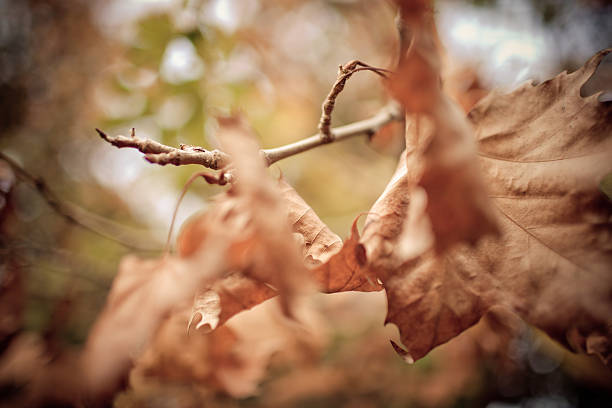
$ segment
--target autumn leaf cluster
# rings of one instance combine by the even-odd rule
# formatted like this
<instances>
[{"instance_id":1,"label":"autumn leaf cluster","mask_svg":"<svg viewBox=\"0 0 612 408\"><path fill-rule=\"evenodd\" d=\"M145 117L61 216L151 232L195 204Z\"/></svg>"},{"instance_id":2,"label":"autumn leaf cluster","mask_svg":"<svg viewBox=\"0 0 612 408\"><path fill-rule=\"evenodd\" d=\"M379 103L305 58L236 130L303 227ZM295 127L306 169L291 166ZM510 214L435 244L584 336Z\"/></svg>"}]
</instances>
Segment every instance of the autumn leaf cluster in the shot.
<instances>
[{"instance_id":1,"label":"autumn leaf cluster","mask_svg":"<svg viewBox=\"0 0 612 408\"><path fill-rule=\"evenodd\" d=\"M231 155L235 182L204 212L188 222L179 234L176 253L159 259L126 258L122 261L106 307L90 336L85 353L88 388L100 393L117 387L116 383L126 374L133 355L150 340L169 335L165 328L171 324L195 335L206 335L210 343L230 334L223 324L236 314L277 295L284 315L292 318L295 302L314 288L326 292L385 290L388 301L387 322L398 326L402 344L391 344L409 363L421 358L435 347L456 337L488 313L512 331L521 319L541 329L570 349L599 355L607 364L610 360L610 326L611 203L597 185L611 170L610 105L599 101L597 94L583 98L579 91L609 51L601 51L574 73L564 73L539 85L525 84L509 94L491 92L465 116L434 80L427 84L432 103L420 100L403 103L407 110L406 148L386 189L368 212L362 234L354 223L349 237L342 242L285 180L270 178L248 125L238 118L222 119L219 135L224 151ZM393 93L406 96L424 83L414 83L402 69L438 71L427 42L415 41L389 84ZM234 390L235 383L223 386L235 395L247 395L252 389Z\"/></svg>"},{"instance_id":2,"label":"autumn leaf cluster","mask_svg":"<svg viewBox=\"0 0 612 408\"><path fill-rule=\"evenodd\" d=\"M426 1L400 2L400 34L401 56L396 70L383 81L391 97L400 103L405 114L405 149L387 186L365 217L365 225L360 233L356 218L346 240L335 234L284 178L271 176L249 124L239 116L218 119L220 148L231 162L220 174L231 174L230 182L205 210L182 225L174 250L158 258L125 257L121 262L103 310L90 333L83 350L42 367L32 362L32 405L46 398L93 401L112 397L130 375L132 383L152 376L209 383L235 397L252 396L271 355L286 341L302 342L305 349L313 339L285 339L274 345L246 344L227 320L276 296L283 316L300 322L296 305L313 292L384 291L388 303L385 323L397 326L401 339L390 344L405 361L414 362L473 326L487 315L512 332L521 320L540 329L572 351L594 354L609 366L612 362L612 203L598 186L612 171L612 104L599 100L599 93L583 97L581 89L611 50L600 51L575 72L562 74L539 84L527 83L509 93L492 91L466 113L450 96L442 78L442 59L432 14ZM206 174L207 181L224 180L217 175ZM25 369L16 374L28 377Z\"/></svg>"}]
</instances>

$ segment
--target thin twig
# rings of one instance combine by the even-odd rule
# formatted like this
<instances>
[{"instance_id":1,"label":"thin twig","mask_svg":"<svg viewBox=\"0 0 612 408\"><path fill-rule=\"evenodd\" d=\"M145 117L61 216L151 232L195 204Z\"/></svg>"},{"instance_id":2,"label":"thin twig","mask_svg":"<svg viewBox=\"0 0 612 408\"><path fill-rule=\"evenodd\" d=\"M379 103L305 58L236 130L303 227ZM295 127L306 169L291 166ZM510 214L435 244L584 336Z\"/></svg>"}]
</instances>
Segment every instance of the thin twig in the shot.
<instances>
[{"instance_id":1,"label":"thin twig","mask_svg":"<svg viewBox=\"0 0 612 408\"><path fill-rule=\"evenodd\" d=\"M357 60L353 60L340 67L337 79L322 106L322 114L319 124L319 133L297 142L275 148L261 150L261 154L268 166L280 160L300 153L322 145L360 135L372 135L387 123L404 120L404 116L400 106L396 103L392 102L373 117L344 126L336 128L331 128L331 117L337 97L344 88L346 82L354 73L362 71L371 71L383 77L391 71L381 68L376 68ZM171 164L175 165L196 164L215 170L227 168L231 161L230 156L222 151L216 150L209 151L201 147L181 145L179 149L147 139L136 138L133 128L130 137L120 135L116 136L108 136L103 131L96 129L99 135L106 141L119 148L134 148L145 154L145 158L150 162L162 165ZM232 181L232 171L224 171L216 184L224 184Z\"/></svg>"},{"instance_id":2,"label":"thin twig","mask_svg":"<svg viewBox=\"0 0 612 408\"><path fill-rule=\"evenodd\" d=\"M355 73L361 71L371 71L386 78L385 72L389 72L387 70L370 66L369 65L357 60L353 60L344 65L340 65L337 78L330 92L326 98L322 106L322 113L318 128L320 133L320 137L324 143L331 143L334 139L334 135L331 129L331 117L335 104L337 98L344 88L347 80Z\"/></svg>"},{"instance_id":3,"label":"thin twig","mask_svg":"<svg viewBox=\"0 0 612 408\"><path fill-rule=\"evenodd\" d=\"M152 163L161 165L172 164L176 166L191 164L198 164L208 168L216 170L225 167L229 162L229 156L218 150L209 151L200 147L182 145L181 148L171 147L149 139L145 139L136 137L132 128L132 136L128 137L120 135L114 136L109 136L99 129L95 128L99 135L106 141L119 148L123 148L128 147L136 149L145 154L145 159Z\"/></svg>"},{"instance_id":4,"label":"thin twig","mask_svg":"<svg viewBox=\"0 0 612 408\"><path fill-rule=\"evenodd\" d=\"M13 170L22 181L34 188L52 209L70 223L81 227L107 239L114 241L126 247L138 250L153 251L157 251L161 249L159 246L152 243L148 233L127 227L96 214L90 212L72 203L66 202L58 198L48 186L44 179L32 175L12 159L4 153L0 152L0 158L10 165Z\"/></svg>"},{"instance_id":5,"label":"thin twig","mask_svg":"<svg viewBox=\"0 0 612 408\"><path fill-rule=\"evenodd\" d=\"M398 104L392 103L370 118L332 129L333 137L333 141L339 141L347 139L354 136L365 135L373 135L382 127L390 122L403 120L403 114ZM287 145L275 148L261 150L268 166L280 160L328 143L321 138L319 133L307 138Z\"/></svg>"},{"instance_id":6,"label":"thin twig","mask_svg":"<svg viewBox=\"0 0 612 408\"><path fill-rule=\"evenodd\" d=\"M367 119L336 128L330 129L334 136L334 141L340 141L354 136L365 135L372 135L378 131L381 127L391 122L403 120L403 114L400 107L397 103L393 102L384 108L375 115ZM271 165L281 160L328 143L321 139L319 132L317 134L293 143L274 148L261 150L261 153L267 165ZM113 143L110 141L116 139L120 141L127 139L125 136L119 136L113 137L107 136L101 131L96 129L101 135L104 134L110 143L120 148L127 147L132 147L140 150L147 144L121 143ZM232 176L231 172L225 172L221 177L221 183L218 181L213 183L222 185L232 181ZM170 153L179 149L154 142ZM228 154L218 151L223 159L223 163L229 163L231 160ZM212 169L217 169L214 167L209 167L205 161L202 160L197 163L188 163L191 164L199 164ZM192 146L189 148L198 151L203 148ZM219 167L219 161L216 166Z\"/></svg>"}]
</instances>

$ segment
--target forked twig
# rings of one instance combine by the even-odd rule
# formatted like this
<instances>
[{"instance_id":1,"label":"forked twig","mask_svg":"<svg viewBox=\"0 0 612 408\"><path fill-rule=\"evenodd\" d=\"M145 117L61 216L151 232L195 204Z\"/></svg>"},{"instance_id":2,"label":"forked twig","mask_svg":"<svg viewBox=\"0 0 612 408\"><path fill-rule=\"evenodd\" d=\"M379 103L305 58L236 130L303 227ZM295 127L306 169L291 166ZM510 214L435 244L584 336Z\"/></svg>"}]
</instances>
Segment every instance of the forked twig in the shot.
<instances>
[{"instance_id":1,"label":"forked twig","mask_svg":"<svg viewBox=\"0 0 612 408\"><path fill-rule=\"evenodd\" d=\"M370 118L337 128L331 128L331 117L337 97L344 88L347 80L354 74L361 71L370 71L385 78L389 70L374 67L357 60L353 60L344 65L340 65L337 79L322 106L322 115L318 126L319 132L312 136L299 141L275 148L261 150L261 155L268 166L280 160L328 143L359 135L372 135L387 123L404 120L401 108L397 103L391 102L378 113ZM171 164L175 165L198 164L214 170L225 169L231 162L230 155L218 150L207 150L201 147L182 145L178 148L165 145L155 141L136 137L133 128L130 137L120 135L114 136L109 136L99 129L95 129L105 141L119 148L134 148L143 153L149 162L162 165ZM216 184L224 184L232 181L230 172L223 172L220 178L221 182Z\"/></svg>"},{"instance_id":2,"label":"forked twig","mask_svg":"<svg viewBox=\"0 0 612 408\"><path fill-rule=\"evenodd\" d=\"M335 103L338 96L344 88L347 80L355 73L361 71L371 71L385 78L387 77L384 73L391 72L385 69L373 67L358 60L353 60L344 65L340 65L337 78L330 92L326 98L322 106L322 112L320 121L318 126L321 138L324 143L331 143L334 139L333 133L331 130L331 115L335 106Z\"/></svg>"},{"instance_id":3,"label":"forked twig","mask_svg":"<svg viewBox=\"0 0 612 408\"><path fill-rule=\"evenodd\" d=\"M96 130L102 139L119 148L131 147L138 150L145 155L145 159L150 162L161 165L172 164L176 166L191 164L198 164L208 168L216 170L225 167L229 162L229 156L218 150L207 150L201 147L194 146L182 145L178 148L171 147L149 139L137 138L133 128L131 136L127 137L122 135L110 136L105 133L101 130L96 128Z\"/></svg>"}]
</instances>

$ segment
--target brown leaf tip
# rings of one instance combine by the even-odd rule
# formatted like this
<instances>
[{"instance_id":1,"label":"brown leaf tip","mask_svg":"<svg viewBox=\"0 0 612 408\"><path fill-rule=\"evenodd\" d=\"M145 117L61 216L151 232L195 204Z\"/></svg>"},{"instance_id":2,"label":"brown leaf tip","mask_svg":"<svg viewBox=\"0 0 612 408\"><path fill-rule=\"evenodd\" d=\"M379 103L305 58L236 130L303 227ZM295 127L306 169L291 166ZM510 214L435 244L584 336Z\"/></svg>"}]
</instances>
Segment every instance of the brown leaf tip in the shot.
<instances>
[{"instance_id":1,"label":"brown leaf tip","mask_svg":"<svg viewBox=\"0 0 612 408\"><path fill-rule=\"evenodd\" d=\"M404 349L392 340L390 340L390 342L392 346L395 351L405 362L409 364L413 364L415 362L412 356Z\"/></svg>"}]
</instances>

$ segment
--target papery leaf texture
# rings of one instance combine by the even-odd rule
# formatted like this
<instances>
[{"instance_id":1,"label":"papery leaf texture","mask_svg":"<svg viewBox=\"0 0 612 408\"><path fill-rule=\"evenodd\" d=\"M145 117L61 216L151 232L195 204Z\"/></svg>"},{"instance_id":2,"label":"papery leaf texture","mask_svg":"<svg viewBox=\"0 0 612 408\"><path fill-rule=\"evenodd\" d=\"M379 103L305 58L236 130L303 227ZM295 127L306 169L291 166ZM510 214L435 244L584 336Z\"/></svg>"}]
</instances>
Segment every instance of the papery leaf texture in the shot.
<instances>
[{"instance_id":1,"label":"papery leaf texture","mask_svg":"<svg viewBox=\"0 0 612 408\"><path fill-rule=\"evenodd\" d=\"M474 127L478 146L479 163L502 233L499 238L491 236L483 238L475 246L465 243L440 254L432 248L407 257L399 254L399 248L426 236L426 229L401 229L413 206L407 194L415 180L411 176L413 154L407 153L407 171L400 166L388 188L370 211L382 217L372 217L367 221L362 240L367 249L370 263L384 284L388 298L387 321L399 327L406 354L413 360L421 358L437 345L446 342L477 322L491 307L501 307L512 311L565 345L599 355L609 363L612 334L612 203L598 188L602 179L612 171L612 104L598 101L598 95L580 97L580 89L610 50L604 50L593 57L580 69L570 74L563 73L538 85L526 84L508 94L495 91L479 102L467 116ZM454 206L452 199L437 204L441 208Z\"/></svg>"}]
</instances>

